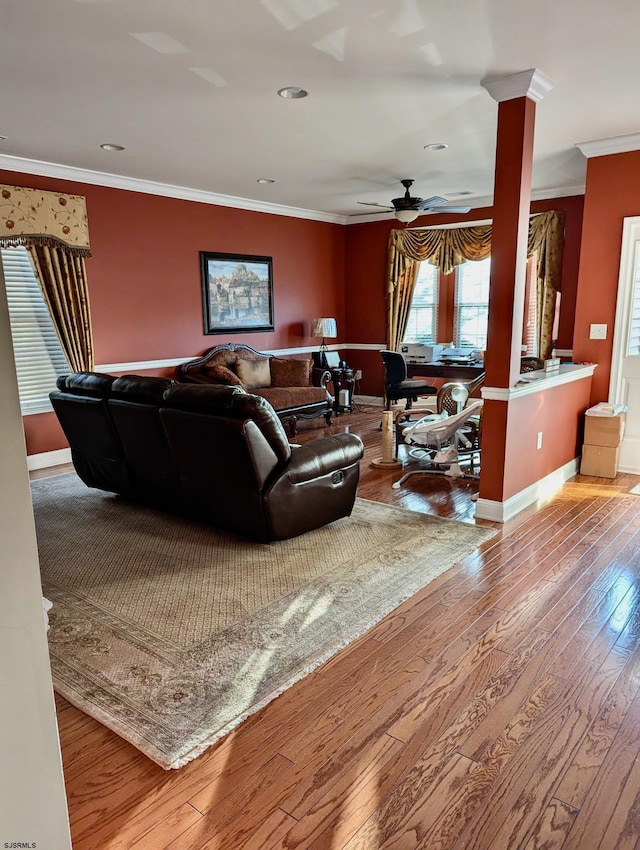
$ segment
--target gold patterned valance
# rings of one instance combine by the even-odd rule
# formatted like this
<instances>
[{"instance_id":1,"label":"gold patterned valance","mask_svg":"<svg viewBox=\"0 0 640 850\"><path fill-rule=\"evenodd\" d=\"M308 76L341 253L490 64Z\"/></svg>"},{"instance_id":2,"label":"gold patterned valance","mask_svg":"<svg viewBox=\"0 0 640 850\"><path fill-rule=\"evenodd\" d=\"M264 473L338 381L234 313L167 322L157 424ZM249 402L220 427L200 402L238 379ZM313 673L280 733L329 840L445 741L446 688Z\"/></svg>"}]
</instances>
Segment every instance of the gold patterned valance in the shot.
<instances>
[{"instance_id":1,"label":"gold patterned valance","mask_svg":"<svg viewBox=\"0 0 640 850\"><path fill-rule=\"evenodd\" d=\"M0 246L44 244L62 244L74 253L84 256L90 256L88 225L85 198L80 196L5 185L0 185Z\"/></svg>"},{"instance_id":2,"label":"gold patterned valance","mask_svg":"<svg viewBox=\"0 0 640 850\"><path fill-rule=\"evenodd\" d=\"M443 274L450 274L456 266L468 261L476 261L485 259L491 255L492 224L446 229L429 229L425 228L407 229L392 229L389 234L389 257L391 265L397 254L410 260L425 261L438 267ZM561 256L564 228L564 213L557 211L550 211L532 216L529 221L527 255L530 256L546 243L554 246L554 257ZM547 262L552 288L559 291L561 287L560 266L551 262Z\"/></svg>"}]
</instances>

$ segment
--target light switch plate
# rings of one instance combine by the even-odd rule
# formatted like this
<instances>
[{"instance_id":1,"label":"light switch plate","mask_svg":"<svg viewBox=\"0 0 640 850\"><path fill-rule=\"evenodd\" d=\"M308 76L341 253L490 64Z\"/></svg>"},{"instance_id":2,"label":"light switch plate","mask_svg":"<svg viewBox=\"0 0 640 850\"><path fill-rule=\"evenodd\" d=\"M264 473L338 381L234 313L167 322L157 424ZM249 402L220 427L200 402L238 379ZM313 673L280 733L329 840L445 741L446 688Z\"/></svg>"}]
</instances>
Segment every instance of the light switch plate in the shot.
<instances>
[{"instance_id":1,"label":"light switch plate","mask_svg":"<svg viewBox=\"0 0 640 850\"><path fill-rule=\"evenodd\" d=\"M607 335L607 324L590 324L590 332L589 339L606 339Z\"/></svg>"}]
</instances>

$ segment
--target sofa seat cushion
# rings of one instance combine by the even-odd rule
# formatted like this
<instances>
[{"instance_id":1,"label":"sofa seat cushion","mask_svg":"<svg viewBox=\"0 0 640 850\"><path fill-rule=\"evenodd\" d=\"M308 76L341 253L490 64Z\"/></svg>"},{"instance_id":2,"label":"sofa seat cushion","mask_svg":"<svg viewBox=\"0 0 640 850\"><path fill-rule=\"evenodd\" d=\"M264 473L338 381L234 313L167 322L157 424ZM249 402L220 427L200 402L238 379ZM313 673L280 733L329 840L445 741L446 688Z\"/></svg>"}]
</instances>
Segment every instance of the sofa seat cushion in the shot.
<instances>
[{"instance_id":1,"label":"sofa seat cushion","mask_svg":"<svg viewBox=\"0 0 640 850\"><path fill-rule=\"evenodd\" d=\"M256 389L252 390L253 394L260 396L267 400L276 411L287 410L293 408L329 402L326 390L320 387L271 387Z\"/></svg>"},{"instance_id":2,"label":"sofa seat cushion","mask_svg":"<svg viewBox=\"0 0 640 850\"><path fill-rule=\"evenodd\" d=\"M287 359L272 357L270 362L271 378L271 385L274 387L308 387L312 385L312 373L313 363L311 359Z\"/></svg>"},{"instance_id":3,"label":"sofa seat cushion","mask_svg":"<svg viewBox=\"0 0 640 850\"><path fill-rule=\"evenodd\" d=\"M250 360L238 358L236 365L236 372L244 388L249 391L271 386L271 374L270 370L269 359L265 358L261 360Z\"/></svg>"}]
</instances>

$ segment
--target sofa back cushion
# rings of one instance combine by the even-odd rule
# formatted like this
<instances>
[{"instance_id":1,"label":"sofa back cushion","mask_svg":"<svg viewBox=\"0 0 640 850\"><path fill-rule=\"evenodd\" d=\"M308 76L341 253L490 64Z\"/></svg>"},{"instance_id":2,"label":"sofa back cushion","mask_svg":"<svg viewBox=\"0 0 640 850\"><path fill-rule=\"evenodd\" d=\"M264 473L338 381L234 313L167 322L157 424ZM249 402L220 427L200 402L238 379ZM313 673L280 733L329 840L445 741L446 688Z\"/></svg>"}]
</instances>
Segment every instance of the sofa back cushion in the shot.
<instances>
[{"instance_id":1,"label":"sofa back cushion","mask_svg":"<svg viewBox=\"0 0 640 850\"><path fill-rule=\"evenodd\" d=\"M257 539L267 539L269 534L263 503L264 490L283 462L290 458L291 450L281 423L270 405L265 400L246 393L241 388L218 385L184 385L171 388L166 393L160 416L175 458L189 512L223 527Z\"/></svg>"},{"instance_id":2,"label":"sofa back cushion","mask_svg":"<svg viewBox=\"0 0 640 850\"><path fill-rule=\"evenodd\" d=\"M78 372L66 375L62 375L57 378L56 384L59 390L82 396L90 396L96 398L106 398L110 395L112 385L115 379L114 376L102 373L92 372Z\"/></svg>"},{"instance_id":3,"label":"sofa back cushion","mask_svg":"<svg viewBox=\"0 0 640 850\"><path fill-rule=\"evenodd\" d=\"M135 494L145 502L163 507L173 508L179 506L181 494L179 475L160 418L160 407L165 391L174 385L173 381L157 377L147 377L128 375L113 381L111 397L108 401L108 408L120 438L133 480Z\"/></svg>"},{"instance_id":4,"label":"sofa back cushion","mask_svg":"<svg viewBox=\"0 0 640 850\"><path fill-rule=\"evenodd\" d=\"M95 373L75 373L67 376L61 376L56 383L59 389L49 394L52 405L70 446L74 465L77 473L87 486L127 495L131 493L132 487L128 467L121 442L108 410L107 401L114 377Z\"/></svg>"},{"instance_id":5,"label":"sofa back cushion","mask_svg":"<svg viewBox=\"0 0 640 850\"><path fill-rule=\"evenodd\" d=\"M266 358L259 360L251 360L238 358L236 365L236 372L244 388L249 391L253 389L267 387L271 385L270 358Z\"/></svg>"},{"instance_id":6,"label":"sofa back cushion","mask_svg":"<svg viewBox=\"0 0 640 850\"><path fill-rule=\"evenodd\" d=\"M165 393L164 406L242 421L253 421L270 446L279 462L286 462L291 454L291 448L282 424L270 403L264 399L244 392L241 387L231 387L219 385L189 385L185 384L172 387Z\"/></svg>"},{"instance_id":7,"label":"sofa back cushion","mask_svg":"<svg viewBox=\"0 0 640 850\"><path fill-rule=\"evenodd\" d=\"M157 377L146 377L135 375L125 375L114 379L111 388L110 397L133 402L133 401L151 404L157 404L163 399L165 391L175 384L174 380Z\"/></svg>"},{"instance_id":8,"label":"sofa back cushion","mask_svg":"<svg viewBox=\"0 0 640 850\"><path fill-rule=\"evenodd\" d=\"M306 387L311 386L311 382L313 363L311 359L285 359L272 357L270 362L271 380L271 385L275 387Z\"/></svg>"},{"instance_id":9,"label":"sofa back cushion","mask_svg":"<svg viewBox=\"0 0 640 850\"><path fill-rule=\"evenodd\" d=\"M275 455L254 422L180 408L162 407L160 413L178 468L185 507L189 515L246 536L267 539L268 531L263 503L265 485L278 465Z\"/></svg>"}]
</instances>

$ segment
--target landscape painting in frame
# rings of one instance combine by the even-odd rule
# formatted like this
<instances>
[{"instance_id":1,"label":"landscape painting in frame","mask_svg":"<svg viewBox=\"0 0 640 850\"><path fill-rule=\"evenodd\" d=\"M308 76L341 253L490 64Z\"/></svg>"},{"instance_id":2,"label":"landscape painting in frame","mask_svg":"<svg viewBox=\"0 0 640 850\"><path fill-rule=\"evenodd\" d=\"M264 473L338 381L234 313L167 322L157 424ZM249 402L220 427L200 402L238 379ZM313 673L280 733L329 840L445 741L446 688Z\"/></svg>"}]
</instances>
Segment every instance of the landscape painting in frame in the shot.
<instances>
[{"instance_id":1,"label":"landscape painting in frame","mask_svg":"<svg viewBox=\"0 0 640 850\"><path fill-rule=\"evenodd\" d=\"M272 263L272 257L205 252L200 252L204 308L205 334L213 334L246 331L257 331L274 330Z\"/></svg>"}]
</instances>

